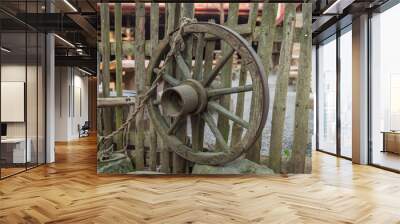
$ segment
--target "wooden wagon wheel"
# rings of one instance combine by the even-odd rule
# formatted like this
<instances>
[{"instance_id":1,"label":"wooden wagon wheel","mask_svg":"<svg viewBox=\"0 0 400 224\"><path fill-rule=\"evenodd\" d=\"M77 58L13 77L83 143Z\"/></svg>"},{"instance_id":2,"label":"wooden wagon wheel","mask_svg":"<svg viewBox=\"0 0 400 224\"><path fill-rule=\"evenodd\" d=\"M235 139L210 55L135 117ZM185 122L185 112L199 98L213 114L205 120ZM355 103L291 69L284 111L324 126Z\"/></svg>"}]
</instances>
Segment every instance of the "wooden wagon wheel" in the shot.
<instances>
[{"instance_id":1,"label":"wooden wagon wheel","mask_svg":"<svg viewBox=\"0 0 400 224\"><path fill-rule=\"evenodd\" d=\"M148 102L149 115L158 133L171 150L187 160L200 164L213 165L222 165L234 160L247 151L255 142L261 134L267 118L269 99L268 85L260 58L245 39L232 30L217 24L201 22L186 24L181 31L182 36L186 38L192 35L198 46L204 46L207 41L214 40L219 40L229 45L231 50L223 55L208 74L193 74L180 54L174 55L176 65L182 72L184 79L179 81L174 74L163 73L162 78L170 87L157 94L156 91L151 94L151 98ZM183 141L177 137L175 133L181 121L189 118L199 120L207 125L215 137L216 144L212 147L202 147L194 149L189 141ZM246 68L251 77L252 84L234 87L215 87L211 85L224 65L235 52L240 56L242 66ZM252 100L249 119L245 120L218 103L218 98L231 94L251 92L253 98L260 99L256 101ZM228 146L228 140L223 137L217 126L216 122L211 114L217 112L219 116L224 116L246 130L237 144ZM166 54L171 48L171 36L161 41L148 66L147 73L149 86L155 80L157 72ZM203 73L202 69L196 72ZM193 77L202 77L197 79ZM190 130L194 132L199 130Z\"/></svg>"}]
</instances>

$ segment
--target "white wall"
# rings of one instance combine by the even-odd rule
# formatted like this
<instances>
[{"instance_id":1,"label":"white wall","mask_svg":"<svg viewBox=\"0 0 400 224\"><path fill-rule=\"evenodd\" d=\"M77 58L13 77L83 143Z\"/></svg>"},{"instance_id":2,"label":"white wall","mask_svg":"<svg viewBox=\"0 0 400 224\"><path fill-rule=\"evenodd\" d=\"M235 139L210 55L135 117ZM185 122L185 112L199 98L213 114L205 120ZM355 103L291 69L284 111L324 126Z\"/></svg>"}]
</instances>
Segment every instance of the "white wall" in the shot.
<instances>
[{"instance_id":1,"label":"white wall","mask_svg":"<svg viewBox=\"0 0 400 224\"><path fill-rule=\"evenodd\" d=\"M70 77L67 75L69 71L67 67L56 67L55 70L55 141L64 141L68 140L68 120L69 114L68 110L69 106L68 102L69 98L68 93L69 95L69 86L70 80L69 82Z\"/></svg>"},{"instance_id":2,"label":"white wall","mask_svg":"<svg viewBox=\"0 0 400 224\"><path fill-rule=\"evenodd\" d=\"M30 140L32 153L32 161L35 162L37 157L40 163L44 163L45 138L44 140L45 133L44 126L45 126L44 103L45 96L44 83L44 76L41 66L37 67L31 65L25 66L25 64L9 63L11 64L2 64L1 69L1 82L24 82L26 85L26 105L22 107L20 112L25 113L25 111L27 116L25 121L19 122L7 122L7 137L12 138L24 138L25 136ZM2 112L13 113L12 108L2 107ZM2 95L2 98L7 96ZM24 93L23 89L21 94Z\"/></svg>"},{"instance_id":3,"label":"white wall","mask_svg":"<svg viewBox=\"0 0 400 224\"><path fill-rule=\"evenodd\" d=\"M1 66L1 81L12 81L25 82L26 68L24 63L24 65L16 64L6 64ZM10 122L12 123L7 123L7 137L25 137L25 122ZM1 108L1 110L5 110L8 108ZM28 70L30 70L29 68L28 66Z\"/></svg>"},{"instance_id":4,"label":"white wall","mask_svg":"<svg viewBox=\"0 0 400 224\"><path fill-rule=\"evenodd\" d=\"M72 113L71 126L71 130L70 135L71 133L72 138L78 138L79 133L78 132L78 127L77 129L78 124L83 125L85 121L88 121L88 78L83 76L82 77L82 73L76 74L77 69L75 72L73 83L74 88L70 88L74 90L71 97L71 98L75 101L70 104L74 106L71 109Z\"/></svg>"},{"instance_id":5,"label":"white wall","mask_svg":"<svg viewBox=\"0 0 400 224\"><path fill-rule=\"evenodd\" d=\"M84 76L84 74L75 68L67 67L56 67L55 98L55 123L56 127L55 138L56 141L67 141L79 138L78 128L78 124L83 125L84 122L88 120L88 78Z\"/></svg>"}]
</instances>

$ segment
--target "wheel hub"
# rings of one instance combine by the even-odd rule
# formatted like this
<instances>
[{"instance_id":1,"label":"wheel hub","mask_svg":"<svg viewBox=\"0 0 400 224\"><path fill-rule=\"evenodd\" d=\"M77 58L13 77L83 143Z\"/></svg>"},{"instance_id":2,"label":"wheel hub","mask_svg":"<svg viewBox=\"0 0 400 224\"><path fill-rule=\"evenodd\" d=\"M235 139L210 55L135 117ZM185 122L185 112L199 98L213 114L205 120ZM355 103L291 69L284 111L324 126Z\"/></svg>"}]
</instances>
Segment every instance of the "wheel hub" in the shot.
<instances>
[{"instance_id":1,"label":"wheel hub","mask_svg":"<svg viewBox=\"0 0 400 224\"><path fill-rule=\"evenodd\" d=\"M165 114L172 117L176 117L184 115L193 114L197 114L203 111L207 104L207 95L205 89L200 82L192 79L188 79L183 82L180 85L166 89L161 96L161 105Z\"/></svg>"}]
</instances>

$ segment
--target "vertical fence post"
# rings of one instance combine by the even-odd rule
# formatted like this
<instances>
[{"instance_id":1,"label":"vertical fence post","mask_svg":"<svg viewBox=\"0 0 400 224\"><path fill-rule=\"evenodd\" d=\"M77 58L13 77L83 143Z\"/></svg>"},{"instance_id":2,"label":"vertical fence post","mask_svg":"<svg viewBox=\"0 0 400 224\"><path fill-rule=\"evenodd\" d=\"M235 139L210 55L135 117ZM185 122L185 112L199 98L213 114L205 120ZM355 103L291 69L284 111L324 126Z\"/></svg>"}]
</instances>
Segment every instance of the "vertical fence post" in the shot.
<instances>
[{"instance_id":1,"label":"vertical fence post","mask_svg":"<svg viewBox=\"0 0 400 224\"><path fill-rule=\"evenodd\" d=\"M276 24L275 26L278 4L276 3L269 3L265 2L263 7L263 11L260 28L261 28L259 39L258 52L259 55L263 64L265 73L268 78L270 71L271 60L274 40L275 40Z\"/></svg>"},{"instance_id":2,"label":"vertical fence post","mask_svg":"<svg viewBox=\"0 0 400 224\"><path fill-rule=\"evenodd\" d=\"M152 55L157 48L159 37L159 4L157 3L152 3L151 6L151 16L150 14L151 20L150 28L151 30L150 35L151 49ZM149 162L150 170L155 171L156 171L157 165L157 135L153 124L150 119L149 137L150 139L150 151L149 156L150 160Z\"/></svg>"},{"instance_id":3,"label":"vertical fence post","mask_svg":"<svg viewBox=\"0 0 400 224\"><path fill-rule=\"evenodd\" d=\"M202 151L203 149L204 137L204 122L201 118L200 115L195 115L191 117L192 137L192 147L194 151ZM198 80L202 80L203 78L203 60L205 44L206 44L205 39L204 40L205 36L204 34L199 34L196 41L195 62L193 70L193 79Z\"/></svg>"},{"instance_id":4,"label":"vertical fence post","mask_svg":"<svg viewBox=\"0 0 400 224\"><path fill-rule=\"evenodd\" d=\"M211 73L213 64L214 58L214 52L216 45L217 40L210 40L205 43L204 58L204 64L203 73L201 74L206 75ZM198 132L199 132L197 137L202 140L200 144L200 140L197 144L199 144L197 145L203 147L204 141L204 130L205 126L204 121L203 119L200 119L199 129ZM208 22L215 23L215 20L211 20Z\"/></svg>"},{"instance_id":5,"label":"vertical fence post","mask_svg":"<svg viewBox=\"0 0 400 224\"><path fill-rule=\"evenodd\" d=\"M283 24L283 33L282 44L280 54L278 72L273 109L272 120L270 154L270 158L269 165L275 172L281 172L282 150L282 145L284 126L285 117L286 111L286 104L288 85L288 80L289 74L292 55L293 38L294 34L295 22L295 12L296 12L294 3L286 3L285 6L285 16Z\"/></svg>"},{"instance_id":6,"label":"vertical fence post","mask_svg":"<svg viewBox=\"0 0 400 224\"><path fill-rule=\"evenodd\" d=\"M260 30L260 34L258 46L258 53L261 59L267 79L269 78L271 60L274 41L275 39L275 30L276 26L275 25L276 21L277 9L278 4L274 3L269 3L266 1L263 6L263 12L261 20ZM260 136L255 143L246 156L246 158L255 162L260 162L260 153L262 141L262 136ZM258 100L253 98L252 100Z\"/></svg>"},{"instance_id":7,"label":"vertical fence post","mask_svg":"<svg viewBox=\"0 0 400 224\"><path fill-rule=\"evenodd\" d=\"M224 88L228 88L231 87L232 78L231 74L233 65L233 54L227 62L226 62L221 71L221 83ZM232 27L238 24L238 19L239 3L229 3L229 8L227 21L225 26ZM230 130L230 126L229 119L224 116L218 116L217 126L225 140L228 142L228 137ZM220 105L228 109L230 108L230 104L231 96L227 95L222 97L221 96ZM222 58L230 51L231 47L226 43L222 43ZM218 146L215 148L223 148Z\"/></svg>"},{"instance_id":8,"label":"vertical fence post","mask_svg":"<svg viewBox=\"0 0 400 224\"><path fill-rule=\"evenodd\" d=\"M182 57L183 57L186 64L189 69L189 72L192 68L193 48L193 39L192 37L188 37L184 39L185 45L185 47L182 53ZM176 153L174 156L174 161L176 162L173 164L178 166L174 168L177 173L184 173L187 169L190 163L178 155ZM181 12L181 16L186 18L190 18L190 19L194 18L194 3L182 3L180 8ZM184 142L186 141L187 135L187 124L186 120L183 120L179 130L177 132L177 136ZM183 80L183 76L182 71L180 71L177 67L177 70L178 78Z\"/></svg>"},{"instance_id":9,"label":"vertical fence post","mask_svg":"<svg viewBox=\"0 0 400 224\"><path fill-rule=\"evenodd\" d=\"M134 47L135 53L134 52L135 62L135 80L136 88L137 92L136 105L138 105L140 97L144 93L145 77L145 4L143 3L136 2L135 7L136 15L135 38L135 49ZM136 137L135 148L136 170L143 170L145 162L144 161L144 140L145 136L143 119L144 117L143 108L136 116Z\"/></svg>"},{"instance_id":10,"label":"vertical fence post","mask_svg":"<svg viewBox=\"0 0 400 224\"><path fill-rule=\"evenodd\" d=\"M102 53L102 72L100 73L102 82L102 97L109 97L109 87L110 73L109 69L110 61L110 41L109 37L110 29L109 6L109 5L104 3L100 5L101 21L101 29ZM104 108L102 113L102 119L104 130L103 134L106 135L110 134L112 130L111 123L112 119L111 114L111 110L108 108Z\"/></svg>"},{"instance_id":11,"label":"vertical fence post","mask_svg":"<svg viewBox=\"0 0 400 224\"><path fill-rule=\"evenodd\" d=\"M159 138L160 140L160 150L161 148L160 157L160 162L161 168L160 166L160 171L164 173L171 173L170 158L170 150L167 145L163 142L161 138ZM169 21L168 19L170 4L165 4L164 13L164 19L165 23L164 24L164 35L163 37L164 39L168 37L168 33L170 28L168 26ZM167 71L171 71L171 66L169 65L167 65L166 69Z\"/></svg>"},{"instance_id":12,"label":"vertical fence post","mask_svg":"<svg viewBox=\"0 0 400 224\"><path fill-rule=\"evenodd\" d=\"M261 139L260 137L258 141L250 148L246 154L246 158L252 161L259 163L260 157L261 144ZM252 3L250 10L248 22L247 24L250 28L251 34L254 34L258 13L258 3ZM246 84L247 74L247 70L245 65L243 64L241 67L240 75L239 86L245 85ZM241 98L241 102L236 105L243 107L239 109L243 110L244 104L244 98L245 94L244 93L240 93L239 95L238 93L238 101L240 96ZM251 105L253 105L253 101L261 101L260 97L264 97L260 95L253 95ZM234 127L240 128L240 135L238 139L241 139L242 132L243 128L238 126L235 122ZM253 35L250 35L247 39L251 45L253 39ZM251 115L256 114L262 113L262 111L258 111L255 113L251 113ZM242 116L243 112L242 113L240 116ZM252 119L250 116L250 120Z\"/></svg>"},{"instance_id":13,"label":"vertical fence post","mask_svg":"<svg viewBox=\"0 0 400 224\"><path fill-rule=\"evenodd\" d=\"M122 95L122 30L122 14L121 3L115 3L114 9L115 23L115 55L116 67L115 71L116 77L116 95L119 97L123 96ZM123 108L119 107L115 107L115 129L117 129L122 125L123 115ZM114 142L115 140L117 147L118 150L123 148L122 141L122 133L120 133L115 136Z\"/></svg>"},{"instance_id":14,"label":"vertical fence post","mask_svg":"<svg viewBox=\"0 0 400 224\"><path fill-rule=\"evenodd\" d=\"M258 3L251 3L250 8L249 16L247 24L250 28L250 32L253 33L255 29L258 13ZM243 128L239 125L237 123L233 123L232 129L231 140L231 147L238 143L241 139L241 137L243 132ZM238 93L237 95L235 113L238 117L243 117L244 109L244 105L245 93ZM241 62L241 66L239 76L239 86L243 86L246 84L247 76L247 69L244 63ZM247 41L251 44L253 40L253 35L249 35L251 36L247 37ZM248 154L246 154L246 157L248 157Z\"/></svg>"},{"instance_id":15,"label":"vertical fence post","mask_svg":"<svg viewBox=\"0 0 400 224\"><path fill-rule=\"evenodd\" d=\"M168 25L167 26L167 34L171 33L177 28L179 24L181 8L180 9L181 4L179 3L170 3L169 2L167 11L168 15L167 20ZM172 153L172 172L175 173L183 173L185 170L185 160L175 153ZM166 70L170 73L168 74L175 74L179 73L179 69L171 63L167 66ZM177 72L172 72L175 71ZM175 77L178 78L180 77Z\"/></svg>"},{"instance_id":16,"label":"vertical fence post","mask_svg":"<svg viewBox=\"0 0 400 224\"><path fill-rule=\"evenodd\" d=\"M311 88L310 84L311 82L311 50L312 46L311 31L311 26L312 14L311 3L303 3L302 6L303 26L300 38L300 53L299 70L296 91L296 98L295 121L294 134L292 158L291 157L292 172L297 173L303 173L305 169L306 150L309 142L309 120L310 100L309 100Z\"/></svg>"}]
</instances>

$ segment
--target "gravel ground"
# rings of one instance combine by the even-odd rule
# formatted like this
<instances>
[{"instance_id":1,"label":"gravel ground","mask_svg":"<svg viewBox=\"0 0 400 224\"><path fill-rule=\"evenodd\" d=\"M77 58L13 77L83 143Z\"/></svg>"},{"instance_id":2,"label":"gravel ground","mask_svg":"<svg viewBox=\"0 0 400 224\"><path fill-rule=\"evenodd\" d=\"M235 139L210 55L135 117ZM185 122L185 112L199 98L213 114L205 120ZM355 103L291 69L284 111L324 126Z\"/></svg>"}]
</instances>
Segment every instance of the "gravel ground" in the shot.
<instances>
[{"instance_id":1,"label":"gravel ground","mask_svg":"<svg viewBox=\"0 0 400 224\"><path fill-rule=\"evenodd\" d=\"M283 149L292 149L292 146L294 135L295 112L296 90L294 86L290 86L288 91L287 100L287 105L286 109L285 122L283 137ZM269 79L270 95L270 105L266 127L264 128L262 138L262 154L268 155L269 153L271 132L272 112L272 106L274 102L275 87L276 79L277 75L271 75ZM309 117L309 144L307 150L309 156L311 156L311 138L313 131L313 111L311 111Z\"/></svg>"}]
</instances>

